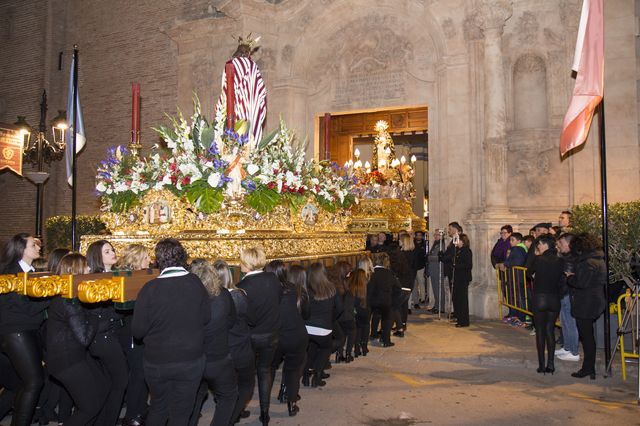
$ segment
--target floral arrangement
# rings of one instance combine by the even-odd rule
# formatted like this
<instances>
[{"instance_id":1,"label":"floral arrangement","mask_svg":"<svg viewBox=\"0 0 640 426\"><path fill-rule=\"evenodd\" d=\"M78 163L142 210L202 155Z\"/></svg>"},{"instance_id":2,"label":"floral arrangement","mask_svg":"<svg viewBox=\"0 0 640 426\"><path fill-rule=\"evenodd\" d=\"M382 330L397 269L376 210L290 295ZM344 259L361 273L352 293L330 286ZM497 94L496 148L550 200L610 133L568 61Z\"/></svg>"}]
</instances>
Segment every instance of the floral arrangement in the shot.
<instances>
[{"instance_id":1,"label":"floral arrangement","mask_svg":"<svg viewBox=\"0 0 640 426\"><path fill-rule=\"evenodd\" d=\"M164 143L148 158L140 158L129 153L127 149L120 146L108 150L108 158L99 164L96 182L96 190L103 200L103 209L114 212L124 212L134 205L150 190L168 189L179 197L183 196L199 211L206 214L218 211L226 200L243 200L260 213L267 213L281 203L297 210L311 194L324 209L335 211L338 207L347 208L356 201L353 190L356 180L353 174L334 165L305 161L306 143L297 142L293 131L287 128L282 118L278 129L264 137L252 151L249 146L248 123L242 120L236 122L233 129L224 129L223 117L217 117L212 124L203 116L197 97L194 101L194 112L188 122L180 111L176 117L169 117L171 125L156 128Z\"/></svg>"}]
</instances>

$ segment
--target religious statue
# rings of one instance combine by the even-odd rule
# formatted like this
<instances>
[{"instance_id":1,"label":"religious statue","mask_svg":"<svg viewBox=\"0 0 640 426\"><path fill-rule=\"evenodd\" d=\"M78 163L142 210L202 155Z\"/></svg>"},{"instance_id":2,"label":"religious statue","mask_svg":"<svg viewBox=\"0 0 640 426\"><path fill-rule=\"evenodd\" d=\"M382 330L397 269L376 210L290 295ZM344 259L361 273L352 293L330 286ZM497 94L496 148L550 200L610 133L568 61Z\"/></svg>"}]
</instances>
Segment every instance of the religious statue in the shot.
<instances>
[{"instance_id":1,"label":"religious statue","mask_svg":"<svg viewBox=\"0 0 640 426\"><path fill-rule=\"evenodd\" d=\"M373 146L373 164L374 170L380 170L381 172L393 166L391 164L395 158L395 148L393 140L388 131L389 126L387 122L383 120L379 120L375 126L376 134Z\"/></svg>"},{"instance_id":2,"label":"religious statue","mask_svg":"<svg viewBox=\"0 0 640 426\"><path fill-rule=\"evenodd\" d=\"M234 198L242 193L241 183L246 175L243 165L247 163L250 154L260 142L262 135L262 129L266 115L266 89L260 72L256 64L251 58L251 54L257 50L260 37L252 39L250 34L246 39L242 37L238 38L239 45L232 58L225 65L222 77L222 90L215 109L215 113L217 124L217 137L216 142L223 159L230 164L225 174L230 180L226 193Z\"/></svg>"}]
</instances>

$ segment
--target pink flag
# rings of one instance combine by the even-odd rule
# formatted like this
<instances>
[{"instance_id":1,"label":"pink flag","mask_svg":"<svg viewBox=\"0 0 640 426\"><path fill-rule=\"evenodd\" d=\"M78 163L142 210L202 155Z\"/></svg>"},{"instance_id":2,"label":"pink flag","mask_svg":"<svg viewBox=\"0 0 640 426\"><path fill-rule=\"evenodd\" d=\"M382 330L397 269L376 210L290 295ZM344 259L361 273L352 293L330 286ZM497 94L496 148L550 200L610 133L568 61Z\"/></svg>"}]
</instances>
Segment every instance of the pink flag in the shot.
<instances>
[{"instance_id":1,"label":"pink flag","mask_svg":"<svg viewBox=\"0 0 640 426\"><path fill-rule=\"evenodd\" d=\"M595 109L602 99L603 95L604 63L604 37L603 14L603 0L584 0L577 40L573 69L577 74L576 81L570 105L564 119L563 128L560 139L560 150L561 156L566 155L571 150L584 143L588 135Z\"/></svg>"}]
</instances>

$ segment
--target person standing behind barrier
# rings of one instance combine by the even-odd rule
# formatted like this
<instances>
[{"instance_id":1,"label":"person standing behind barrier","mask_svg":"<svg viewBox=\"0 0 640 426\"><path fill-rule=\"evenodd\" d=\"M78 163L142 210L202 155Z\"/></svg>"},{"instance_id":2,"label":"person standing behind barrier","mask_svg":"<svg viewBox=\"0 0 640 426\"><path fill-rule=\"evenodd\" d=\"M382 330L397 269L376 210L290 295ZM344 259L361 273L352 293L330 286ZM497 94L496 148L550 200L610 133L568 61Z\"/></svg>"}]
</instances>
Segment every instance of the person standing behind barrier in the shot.
<instances>
[{"instance_id":1,"label":"person standing behind barrier","mask_svg":"<svg viewBox=\"0 0 640 426\"><path fill-rule=\"evenodd\" d=\"M200 386L189 424L191 426L197 425L203 403L210 388L214 393L215 409L210 426L228 426L231 420L238 394L237 380L232 360L230 356L228 340L228 331L235 324L236 314L232 298L227 289L223 287L221 280L213 266L204 259L194 259L190 266L190 271L200 278L210 298L211 305L210 320L205 329L204 337L206 362L204 372L203 381Z\"/></svg>"},{"instance_id":2,"label":"person standing behind barrier","mask_svg":"<svg viewBox=\"0 0 640 426\"><path fill-rule=\"evenodd\" d=\"M570 244L571 252L576 257L575 274L567 273L570 277L568 283L570 290L572 314L576 320L579 336L583 346L584 357L581 369L571 374L574 378L582 378L588 376L593 380L595 375L596 348L594 330L594 322L606 308L606 301L604 295L604 287L607 283L607 272L601 243L598 238L590 234L584 233L575 236Z\"/></svg>"},{"instance_id":3,"label":"person standing behind barrier","mask_svg":"<svg viewBox=\"0 0 640 426\"><path fill-rule=\"evenodd\" d=\"M222 260L216 260L213 265L220 279L223 286L229 290L234 303L236 314L236 321L228 333L229 337L229 347L238 383L238 397L233 411L232 422L237 423L239 419L248 417L251 413L244 409L251 400L255 384L256 373L255 368L255 358L251 344L248 313L248 299L245 291L236 287L233 281L231 272L227 263Z\"/></svg>"},{"instance_id":4,"label":"person standing behind barrier","mask_svg":"<svg viewBox=\"0 0 640 426\"><path fill-rule=\"evenodd\" d=\"M202 378L205 366L204 345L204 329L210 320L211 312L209 297L200 279L185 269L188 254L178 240L170 238L159 241L155 248L155 257L161 272L159 277L146 283L139 293L136 302L132 324L132 333L135 338L142 340L145 346L144 355L144 366L145 376L150 392L150 409L145 423L151 425L169 425L182 426L187 425L195 402L196 394Z\"/></svg>"},{"instance_id":5,"label":"person standing behind barrier","mask_svg":"<svg viewBox=\"0 0 640 426\"><path fill-rule=\"evenodd\" d=\"M468 287L472 279L472 255L469 238L465 233L459 235L454 263L453 302L457 320L456 327L468 327L470 323L469 318Z\"/></svg>"},{"instance_id":6,"label":"person standing behind barrier","mask_svg":"<svg viewBox=\"0 0 640 426\"><path fill-rule=\"evenodd\" d=\"M523 242L523 236L518 232L513 232L510 237L510 250L507 259L502 263L498 264L498 267L501 271L506 272L506 279L503 285L503 292L506 296L507 302L515 305L521 309L525 309L525 301L524 294L526 277L523 272L519 271L514 274L513 267L523 267L526 262L528 254L528 250L526 246ZM509 314L502 320L516 326L521 325L525 318L524 313L509 306ZM514 275L516 280L515 291L513 283Z\"/></svg>"},{"instance_id":7,"label":"person standing behind barrier","mask_svg":"<svg viewBox=\"0 0 640 426\"><path fill-rule=\"evenodd\" d=\"M241 270L245 275L237 286L246 292L249 304L247 312L250 326L252 347L254 351L258 384L260 408L260 420L264 426L270 422L269 412L270 404L270 399L273 382L271 369L273 360L278 344L278 331L280 327L280 302L282 290L279 280L273 273L263 271L266 261L266 256L263 250L257 247L253 247L240 250L240 262Z\"/></svg>"},{"instance_id":8,"label":"person standing behind barrier","mask_svg":"<svg viewBox=\"0 0 640 426\"><path fill-rule=\"evenodd\" d=\"M442 286L443 282L442 267L439 257L439 253L444 246L444 231L440 229L436 229L433 234L433 242L427 256L427 273L434 296L434 301L432 309L427 312L433 314L437 314L444 310L444 301L445 297L444 290Z\"/></svg>"},{"instance_id":9,"label":"person standing behind barrier","mask_svg":"<svg viewBox=\"0 0 640 426\"><path fill-rule=\"evenodd\" d=\"M510 238L513 232L513 229L511 225L503 225L500 230L500 236L493 248L491 252L491 262L493 267L496 268L498 264L503 263L506 259L509 251L511 247L510 242Z\"/></svg>"},{"instance_id":10,"label":"person standing behind barrier","mask_svg":"<svg viewBox=\"0 0 640 426\"><path fill-rule=\"evenodd\" d=\"M535 277L535 282L533 300L533 310L536 333L536 345L539 365L537 373L549 373L553 374L555 370L554 363L555 336L554 329L560 308L560 288L563 275L563 262L557 255L555 238L550 235L543 235L538 240L536 248L536 255L530 271ZM547 351L546 356L547 361L545 367L545 346Z\"/></svg>"},{"instance_id":11,"label":"person standing behind barrier","mask_svg":"<svg viewBox=\"0 0 640 426\"><path fill-rule=\"evenodd\" d=\"M49 300L37 300L13 292L0 295L0 351L8 357L21 382L16 394L13 411L12 425L30 425L44 380L44 373L42 365L41 350L37 335L37 331L45 320L45 310L49 304ZM32 262L40 256L40 248L33 237L26 233L21 233L12 237L6 244L0 258L0 274L13 274L25 272L33 272Z\"/></svg>"},{"instance_id":12,"label":"person standing behind barrier","mask_svg":"<svg viewBox=\"0 0 640 426\"><path fill-rule=\"evenodd\" d=\"M78 300L66 299L56 295L52 300L48 312L48 318L46 338L47 354L46 362L49 373L62 384L69 393L73 401L75 408L72 415L65 421L64 425L79 426L92 424L100 412L107 395L107 381L96 360L89 355L88 348L93 340L98 328L98 318L89 313ZM56 272L58 275L75 274L73 275L86 274L89 270L85 257L78 253L71 253L64 256L58 264Z\"/></svg>"},{"instance_id":13,"label":"person standing behind barrier","mask_svg":"<svg viewBox=\"0 0 640 426\"><path fill-rule=\"evenodd\" d=\"M399 282L393 273L389 268L389 256L385 252L373 253L374 270L367 287L367 294L368 298L367 303L370 308L372 313L371 324L371 339L379 338L383 347L390 347L396 345L390 340L392 317L392 310L393 292L401 289ZM378 325L382 322L382 330L380 335L378 332Z\"/></svg>"},{"instance_id":14,"label":"person standing behind barrier","mask_svg":"<svg viewBox=\"0 0 640 426\"><path fill-rule=\"evenodd\" d=\"M571 300L567 283L567 277L565 274L562 281L561 290L560 322L562 333L562 346L554 352L559 360L576 362L580 361L579 348L579 340L578 331L575 318L571 314ZM575 260L571 253L570 244L574 237L574 234L568 233L563 233L557 241L558 252L563 262L565 273L571 273L575 272Z\"/></svg>"}]
</instances>

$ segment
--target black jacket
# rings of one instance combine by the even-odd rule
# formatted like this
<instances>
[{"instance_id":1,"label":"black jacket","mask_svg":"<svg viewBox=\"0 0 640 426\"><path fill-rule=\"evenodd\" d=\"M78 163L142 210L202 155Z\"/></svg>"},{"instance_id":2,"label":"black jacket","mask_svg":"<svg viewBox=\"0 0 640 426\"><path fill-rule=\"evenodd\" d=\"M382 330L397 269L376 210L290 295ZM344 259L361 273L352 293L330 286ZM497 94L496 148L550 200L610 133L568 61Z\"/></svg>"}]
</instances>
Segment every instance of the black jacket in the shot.
<instances>
[{"instance_id":1,"label":"black jacket","mask_svg":"<svg viewBox=\"0 0 640 426\"><path fill-rule=\"evenodd\" d=\"M416 271L425 268L427 260L426 244L424 241L416 245L413 253L413 257L414 257L412 266Z\"/></svg>"},{"instance_id":2,"label":"black jacket","mask_svg":"<svg viewBox=\"0 0 640 426\"><path fill-rule=\"evenodd\" d=\"M338 296L342 299L343 308L342 312L336 320L341 323L344 322L346 323L354 321L355 317L354 318L355 307L354 309L355 299L353 295L352 295L350 291L346 291L343 295Z\"/></svg>"},{"instance_id":3,"label":"black jacket","mask_svg":"<svg viewBox=\"0 0 640 426\"><path fill-rule=\"evenodd\" d=\"M281 284L276 275L270 272L261 272L253 274L247 275L238 283L237 287L244 290L247 295L249 304L247 313L251 334L267 334L276 333L280 327L280 312L279 308L282 289Z\"/></svg>"},{"instance_id":4,"label":"black jacket","mask_svg":"<svg viewBox=\"0 0 640 426\"><path fill-rule=\"evenodd\" d=\"M559 300L561 293L561 286L564 275L563 260L557 256L557 251L549 249L541 255L536 256L531 267L531 274L535 274L535 279L534 290L535 294L543 294L556 295Z\"/></svg>"},{"instance_id":5,"label":"black jacket","mask_svg":"<svg viewBox=\"0 0 640 426\"><path fill-rule=\"evenodd\" d=\"M329 297L328 299L318 300L310 293L310 316L305 322L306 325L332 330L333 328L333 323L342 312L343 308L341 296L336 293L334 297Z\"/></svg>"},{"instance_id":6,"label":"black jacket","mask_svg":"<svg viewBox=\"0 0 640 426\"><path fill-rule=\"evenodd\" d=\"M595 319L599 317L606 308L606 303L604 295L604 287L607 282L606 266L604 260L604 253L600 250L591 253L587 253L577 258L575 266L575 275L567 282L570 287L571 305L571 312L574 317L578 319Z\"/></svg>"},{"instance_id":7,"label":"black jacket","mask_svg":"<svg viewBox=\"0 0 640 426\"><path fill-rule=\"evenodd\" d=\"M49 304L49 300L32 298L14 293L0 295L0 334L7 334L25 331L33 331L38 330L45 319L44 311ZM23 272L18 262L3 270L2 274L15 274Z\"/></svg>"},{"instance_id":8,"label":"black jacket","mask_svg":"<svg viewBox=\"0 0 640 426\"><path fill-rule=\"evenodd\" d=\"M253 350L251 344L251 337L248 322L248 299L243 290L236 289L230 292L234 304L236 315L235 323L229 331L229 349L236 368L244 368L255 362Z\"/></svg>"},{"instance_id":9,"label":"black jacket","mask_svg":"<svg viewBox=\"0 0 640 426\"><path fill-rule=\"evenodd\" d=\"M471 282L472 278L472 251L467 247L464 247L456 249L456 254L454 260L454 282L467 283Z\"/></svg>"},{"instance_id":10,"label":"black jacket","mask_svg":"<svg viewBox=\"0 0 640 426\"><path fill-rule=\"evenodd\" d=\"M449 279L451 279L453 274L453 266L454 258L458 250L451 241L443 253L440 257L442 263L443 271L443 275Z\"/></svg>"},{"instance_id":11,"label":"black jacket","mask_svg":"<svg viewBox=\"0 0 640 426\"><path fill-rule=\"evenodd\" d=\"M210 321L205 328L204 341L205 354L207 362L216 361L228 357L230 353L229 348L229 330L234 326L236 319L236 313L233 300L229 292L226 288L222 288L217 296L211 297Z\"/></svg>"},{"instance_id":12,"label":"black jacket","mask_svg":"<svg viewBox=\"0 0 640 426\"><path fill-rule=\"evenodd\" d=\"M391 307L393 298L392 297L394 291L401 291L400 283L393 273L393 272L388 269L376 266L367 286L367 294L368 300L367 304L370 308L381 307Z\"/></svg>"},{"instance_id":13,"label":"black jacket","mask_svg":"<svg viewBox=\"0 0 640 426\"><path fill-rule=\"evenodd\" d=\"M300 310L298 310L297 301L297 295L295 289L287 289L283 291L280 303L280 314L281 324L279 332L279 340L282 342L286 341L290 346L295 342L300 342L308 339L307 332L305 326L305 319L309 318L310 313L309 308L309 301L307 297L302 297Z\"/></svg>"},{"instance_id":14,"label":"black jacket","mask_svg":"<svg viewBox=\"0 0 640 426\"><path fill-rule=\"evenodd\" d=\"M78 302L56 296L52 300L49 307L46 336L46 359L48 372L55 374L86 359L88 347L93 340L97 330L98 320L94 315L90 315L86 309Z\"/></svg>"},{"instance_id":15,"label":"black jacket","mask_svg":"<svg viewBox=\"0 0 640 426\"><path fill-rule=\"evenodd\" d=\"M136 302L132 324L132 333L135 338L142 339L145 345L144 356L145 360L153 364L191 361L200 358L204 353L204 329L211 316L210 299L200 279L192 273L180 276L159 277L146 283L139 293Z\"/></svg>"}]
</instances>

